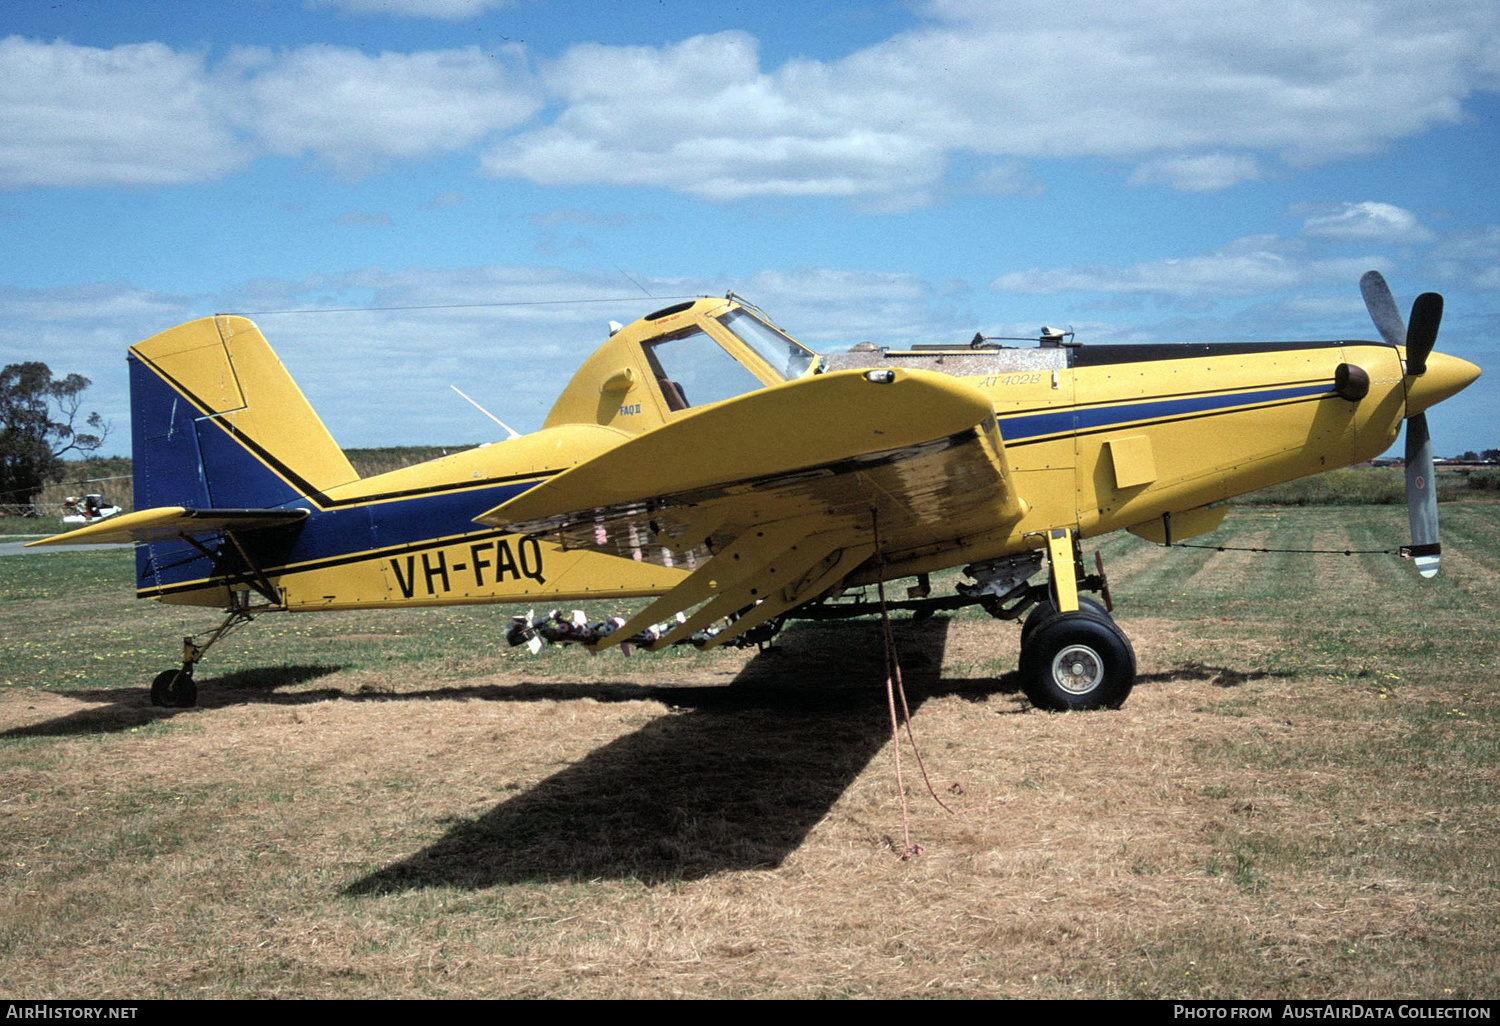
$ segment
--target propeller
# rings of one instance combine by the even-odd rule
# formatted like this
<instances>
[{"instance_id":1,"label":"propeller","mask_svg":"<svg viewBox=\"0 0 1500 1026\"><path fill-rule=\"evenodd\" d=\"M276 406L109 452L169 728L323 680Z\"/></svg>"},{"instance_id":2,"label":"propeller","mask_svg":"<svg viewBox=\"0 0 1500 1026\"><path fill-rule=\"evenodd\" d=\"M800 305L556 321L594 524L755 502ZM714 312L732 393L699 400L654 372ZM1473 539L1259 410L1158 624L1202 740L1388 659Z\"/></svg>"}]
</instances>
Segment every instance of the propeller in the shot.
<instances>
[{"instance_id":1,"label":"propeller","mask_svg":"<svg viewBox=\"0 0 1500 1026\"><path fill-rule=\"evenodd\" d=\"M1405 477L1412 545L1403 548L1403 554L1413 559L1421 576L1431 578L1439 571L1440 544L1432 446L1425 411L1408 417L1405 441ZM1409 323L1403 323L1387 283L1379 272L1372 270L1361 276L1360 287L1367 309L1383 339L1393 345L1404 345L1407 351L1406 373L1409 378L1423 375L1436 340L1443 311L1443 297L1436 293L1422 293L1413 304Z\"/></svg>"}]
</instances>

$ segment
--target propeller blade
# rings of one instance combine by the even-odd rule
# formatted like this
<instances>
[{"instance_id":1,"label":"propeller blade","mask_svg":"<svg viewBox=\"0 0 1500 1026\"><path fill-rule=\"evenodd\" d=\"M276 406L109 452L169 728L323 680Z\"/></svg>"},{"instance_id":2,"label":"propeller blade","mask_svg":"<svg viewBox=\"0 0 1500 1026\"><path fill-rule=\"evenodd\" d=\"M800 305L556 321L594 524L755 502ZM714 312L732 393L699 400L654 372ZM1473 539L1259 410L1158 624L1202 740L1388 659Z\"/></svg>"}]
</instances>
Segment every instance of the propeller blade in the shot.
<instances>
[{"instance_id":1,"label":"propeller blade","mask_svg":"<svg viewBox=\"0 0 1500 1026\"><path fill-rule=\"evenodd\" d=\"M1387 283L1379 271L1370 270L1361 277L1360 288L1367 309L1382 338L1388 343L1394 345L1406 345L1407 330Z\"/></svg>"},{"instance_id":2,"label":"propeller blade","mask_svg":"<svg viewBox=\"0 0 1500 1026\"><path fill-rule=\"evenodd\" d=\"M1408 419L1405 438L1406 460L1405 475L1412 544L1402 552L1413 559L1421 576L1428 579L1438 573L1440 551L1437 500L1435 487L1433 454L1425 413Z\"/></svg>"},{"instance_id":3,"label":"propeller blade","mask_svg":"<svg viewBox=\"0 0 1500 1026\"><path fill-rule=\"evenodd\" d=\"M1407 374L1420 375L1425 372L1427 359L1435 344L1443 311L1443 297L1439 294L1430 292L1419 295L1413 305L1407 333Z\"/></svg>"}]
</instances>

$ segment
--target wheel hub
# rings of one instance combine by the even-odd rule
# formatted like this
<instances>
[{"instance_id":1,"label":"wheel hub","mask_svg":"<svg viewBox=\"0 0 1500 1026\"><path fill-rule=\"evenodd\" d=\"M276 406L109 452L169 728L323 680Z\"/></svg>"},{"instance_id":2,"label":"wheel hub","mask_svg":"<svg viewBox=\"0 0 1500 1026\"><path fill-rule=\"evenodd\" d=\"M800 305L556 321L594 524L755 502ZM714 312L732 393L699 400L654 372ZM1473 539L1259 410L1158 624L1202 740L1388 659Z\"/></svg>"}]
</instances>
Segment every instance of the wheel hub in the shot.
<instances>
[{"instance_id":1,"label":"wheel hub","mask_svg":"<svg viewBox=\"0 0 1500 1026\"><path fill-rule=\"evenodd\" d=\"M1069 694L1080 695L1089 693L1101 685L1104 678L1104 662L1095 650L1085 645L1075 644L1066 647L1059 651L1052 661L1052 676L1058 687Z\"/></svg>"}]
</instances>

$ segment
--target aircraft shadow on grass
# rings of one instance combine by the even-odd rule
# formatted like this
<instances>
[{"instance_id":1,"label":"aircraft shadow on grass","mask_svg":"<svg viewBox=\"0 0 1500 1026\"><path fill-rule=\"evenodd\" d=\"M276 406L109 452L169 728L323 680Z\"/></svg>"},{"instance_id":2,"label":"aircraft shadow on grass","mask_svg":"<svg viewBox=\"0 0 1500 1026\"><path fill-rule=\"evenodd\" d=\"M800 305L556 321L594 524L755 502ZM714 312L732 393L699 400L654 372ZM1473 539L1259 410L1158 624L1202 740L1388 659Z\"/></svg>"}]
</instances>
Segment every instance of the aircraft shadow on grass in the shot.
<instances>
[{"instance_id":1,"label":"aircraft shadow on grass","mask_svg":"<svg viewBox=\"0 0 1500 1026\"><path fill-rule=\"evenodd\" d=\"M420 852L349 885L351 895L444 886L479 888L530 881L628 878L650 883L700 878L728 871L777 867L796 848L891 738L878 626L869 622L802 626L783 635L786 642L755 657L729 686L640 688L617 698L654 698L670 703L674 712L591 752L584 758L479 816L452 822L446 835ZM1020 690L1008 681L942 679L948 621L894 623L912 713L930 696L961 692L981 701L996 691Z\"/></svg>"}]
</instances>

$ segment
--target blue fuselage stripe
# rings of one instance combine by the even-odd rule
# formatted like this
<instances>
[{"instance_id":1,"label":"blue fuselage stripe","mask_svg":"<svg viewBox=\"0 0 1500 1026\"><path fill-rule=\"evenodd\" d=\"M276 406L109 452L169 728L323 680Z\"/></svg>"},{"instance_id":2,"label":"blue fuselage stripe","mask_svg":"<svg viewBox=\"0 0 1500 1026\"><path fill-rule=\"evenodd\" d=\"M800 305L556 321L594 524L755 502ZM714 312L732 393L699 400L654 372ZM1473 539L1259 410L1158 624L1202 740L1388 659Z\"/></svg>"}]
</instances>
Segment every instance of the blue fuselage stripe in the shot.
<instances>
[{"instance_id":1,"label":"blue fuselage stripe","mask_svg":"<svg viewBox=\"0 0 1500 1026\"><path fill-rule=\"evenodd\" d=\"M1151 421L1216 411L1227 412L1235 408L1326 394L1333 387L1330 382L1237 393L1189 396L1118 405L1079 408L1073 407L1058 411L997 418L1002 437L1008 443L1052 435L1100 429L1142 421Z\"/></svg>"}]
</instances>

